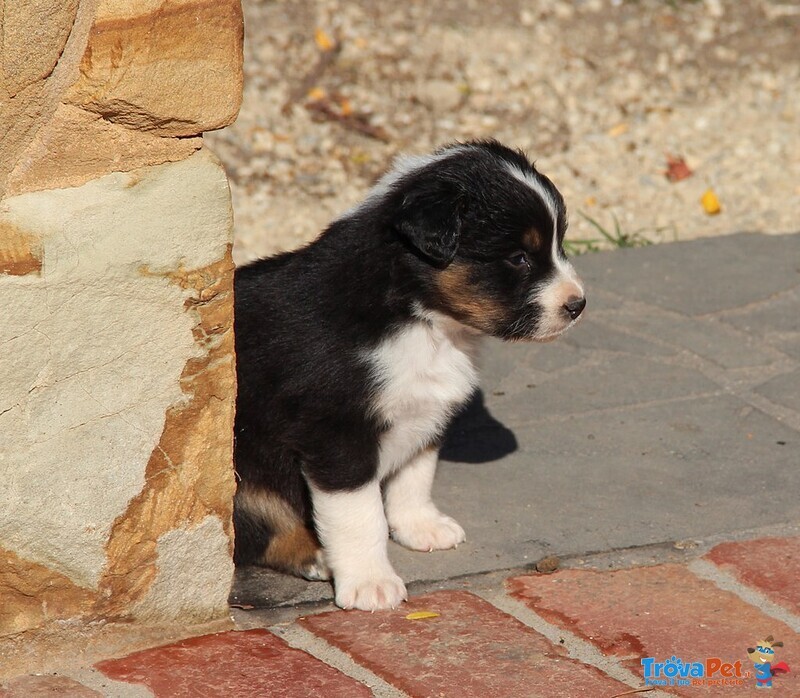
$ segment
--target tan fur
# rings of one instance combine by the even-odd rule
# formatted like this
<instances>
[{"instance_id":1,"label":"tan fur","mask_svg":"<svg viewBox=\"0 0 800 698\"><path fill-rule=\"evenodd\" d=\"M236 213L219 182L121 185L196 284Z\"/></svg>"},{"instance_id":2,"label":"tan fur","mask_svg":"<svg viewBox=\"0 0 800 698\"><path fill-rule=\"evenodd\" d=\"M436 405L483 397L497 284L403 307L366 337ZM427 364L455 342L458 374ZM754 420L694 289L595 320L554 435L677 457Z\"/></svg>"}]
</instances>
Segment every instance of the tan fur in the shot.
<instances>
[{"instance_id":1,"label":"tan fur","mask_svg":"<svg viewBox=\"0 0 800 698\"><path fill-rule=\"evenodd\" d=\"M501 303L487 297L482 297L470 280L470 269L467 265L454 262L438 274L436 281L439 291L449 310L461 321L475 328L491 334L498 325L502 324L505 318L506 310Z\"/></svg>"},{"instance_id":2,"label":"tan fur","mask_svg":"<svg viewBox=\"0 0 800 698\"><path fill-rule=\"evenodd\" d=\"M314 534L305 524L290 505L278 494L265 488L256 487L249 483L242 482L236 496L238 506L251 515L265 522L273 532L269 543L260 560L261 564L274 568L303 576L307 575L307 568L317 562L320 546Z\"/></svg>"},{"instance_id":3,"label":"tan fur","mask_svg":"<svg viewBox=\"0 0 800 698\"><path fill-rule=\"evenodd\" d=\"M529 247L531 249L535 252L539 251L543 245L543 238L540 232L536 228L532 228L526 232L524 236L525 241Z\"/></svg>"},{"instance_id":4,"label":"tan fur","mask_svg":"<svg viewBox=\"0 0 800 698\"><path fill-rule=\"evenodd\" d=\"M263 555L262 562L267 566L303 575L307 567L315 562L320 547L315 537L305 525L300 524L291 530L274 535Z\"/></svg>"}]
</instances>

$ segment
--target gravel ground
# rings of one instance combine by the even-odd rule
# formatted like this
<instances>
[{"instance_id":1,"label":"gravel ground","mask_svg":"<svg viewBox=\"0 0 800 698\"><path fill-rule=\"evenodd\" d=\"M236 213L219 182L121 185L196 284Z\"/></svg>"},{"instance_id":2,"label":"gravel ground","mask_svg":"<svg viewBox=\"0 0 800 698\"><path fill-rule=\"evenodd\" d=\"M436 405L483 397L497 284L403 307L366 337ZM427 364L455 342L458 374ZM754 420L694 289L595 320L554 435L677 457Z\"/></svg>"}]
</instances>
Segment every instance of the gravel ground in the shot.
<instances>
[{"instance_id":1,"label":"gravel ground","mask_svg":"<svg viewBox=\"0 0 800 698\"><path fill-rule=\"evenodd\" d=\"M246 0L245 97L237 124L205 137L226 165L231 181L236 219L235 258L238 262L298 246L316 236L331 219L357 202L398 152L424 152L453 140L492 137L525 150L561 189L571 210L570 236L576 249L600 234L584 215L611 231L617 218L621 234L659 242L748 231L796 232L800 221L800 3L787 1L587 0L583 2L448 0L438 2L379 0L355 1ZM693 176L674 182L665 176L668 156L684 158ZM723 207L718 215L707 214L699 199L711 187Z\"/></svg>"}]
</instances>

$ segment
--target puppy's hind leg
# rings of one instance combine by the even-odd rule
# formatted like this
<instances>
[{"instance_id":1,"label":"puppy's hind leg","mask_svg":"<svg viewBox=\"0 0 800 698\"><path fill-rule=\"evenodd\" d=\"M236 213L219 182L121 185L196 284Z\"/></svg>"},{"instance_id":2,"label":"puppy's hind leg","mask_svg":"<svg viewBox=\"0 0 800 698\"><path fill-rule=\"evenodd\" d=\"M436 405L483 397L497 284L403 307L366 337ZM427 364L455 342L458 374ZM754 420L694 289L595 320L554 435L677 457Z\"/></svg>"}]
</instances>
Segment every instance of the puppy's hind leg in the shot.
<instances>
[{"instance_id":1,"label":"puppy's hind leg","mask_svg":"<svg viewBox=\"0 0 800 698\"><path fill-rule=\"evenodd\" d=\"M453 519L441 513L431 500L431 490L438 458L438 450L432 447L422 451L388 480L385 487L385 507L392 538L403 546L413 550L424 551L442 550L453 548L466 539L464 529Z\"/></svg>"},{"instance_id":2,"label":"puppy's hind leg","mask_svg":"<svg viewBox=\"0 0 800 698\"><path fill-rule=\"evenodd\" d=\"M236 536L235 563L240 564L254 564L266 566L314 581L330 579L330 572L325 561L323 552L315 535L306 525L288 502L276 493L266 488L246 482L240 482L234 501L234 520Z\"/></svg>"}]
</instances>

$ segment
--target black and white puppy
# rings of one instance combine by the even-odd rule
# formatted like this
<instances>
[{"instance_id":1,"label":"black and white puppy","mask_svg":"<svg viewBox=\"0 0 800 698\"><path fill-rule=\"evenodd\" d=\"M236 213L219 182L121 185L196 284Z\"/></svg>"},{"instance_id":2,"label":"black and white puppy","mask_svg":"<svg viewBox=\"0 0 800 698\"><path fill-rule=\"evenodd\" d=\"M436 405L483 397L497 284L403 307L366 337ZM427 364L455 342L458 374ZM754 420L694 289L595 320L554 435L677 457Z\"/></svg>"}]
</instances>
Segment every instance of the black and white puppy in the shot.
<instances>
[{"instance_id":1,"label":"black and white puppy","mask_svg":"<svg viewBox=\"0 0 800 698\"><path fill-rule=\"evenodd\" d=\"M427 156L400 158L361 204L337 219L310 246L238 268L235 279L235 329L238 376L235 460L239 481L235 502L236 563L262 564L313 579L333 578L336 603L341 607L371 610L398 606L406 597L406 588L387 558L387 536L413 550L428 551L453 548L466 539L462 527L432 504L431 491L441 438L452 416L477 388L476 352L482 335L509 340L552 340L575 322L585 306L584 291L561 246L567 224L564 202L556 187L521 154L491 140L452 145Z\"/></svg>"}]
</instances>

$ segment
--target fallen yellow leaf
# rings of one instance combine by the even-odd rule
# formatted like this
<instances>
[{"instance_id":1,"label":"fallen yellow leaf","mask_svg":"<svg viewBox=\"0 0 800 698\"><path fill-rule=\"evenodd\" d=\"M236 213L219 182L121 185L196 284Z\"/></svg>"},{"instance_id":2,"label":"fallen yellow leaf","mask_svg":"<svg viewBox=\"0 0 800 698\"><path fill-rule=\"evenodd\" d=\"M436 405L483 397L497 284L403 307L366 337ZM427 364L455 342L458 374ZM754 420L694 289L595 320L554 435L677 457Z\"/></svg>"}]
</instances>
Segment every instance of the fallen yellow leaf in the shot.
<instances>
[{"instance_id":1,"label":"fallen yellow leaf","mask_svg":"<svg viewBox=\"0 0 800 698\"><path fill-rule=\"evenodd\" d=\"M713 189L709 188L701 197L701 203L706 213L710 215L715 215L721 212L721 205Z\"/></svg>"},{"instance_id":2,"label":"fallen yellow leaf","mask_svg":"<svg viewBox=\"0 0 800 698\"><path fill-rule=\"evenodd\" d=\"M613 127L608 131L608 135L612 137L617 137L625 133L629 130L629 125L624 122L618 124Z\"/></svg>"},{"instance_id":3,"label":"fallen yellow leaf","mask_svg":"<svg viewBox=\"0 0 800 698\"><path fill-rule=\"evenodd\" d=\"M350 116L353 112L352 103L346 98L340 98L339 103L340 109L342 116Z\"/></svg>"},{"instance_id":4,"label":"fallen yellow leaf","mask_svg":"<svg viewBox=\"0 0 800 698\"><path fill-rule=\"evenodd\" d=\"M314 35L315 41L318 47L323 51L329 51L334 48L334 42L331 38L325 31L320 28L317 28Z\"/></svg>"},{"instance_id":5,"label":"fallen yellow leaf","mask_svg":"<svg viewBox=\"0 0 800 698\"><path fill-rule=\"evenodd\" d=\"M310 89L306 96L313 101L317 101L321 100L325 98L326 94L325 90L319 87L315 87Z\"/></svg>"},{"instance_id":6,"label":"fallen yellow leaf","mask_svg":"<svg viewBox=\"0 0 800 698\"><path fill-rule=\"evenodd\" d=\"M441 615L435 612L429 611L418 611L407 614L405 617L408 620L417 620L431 618L439 617Z\"/></svg>"}]
</instances>

